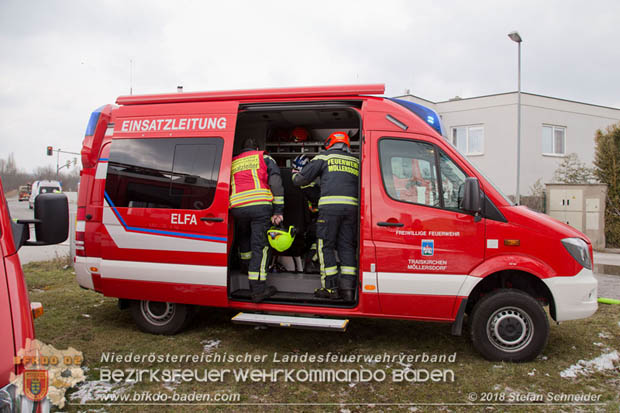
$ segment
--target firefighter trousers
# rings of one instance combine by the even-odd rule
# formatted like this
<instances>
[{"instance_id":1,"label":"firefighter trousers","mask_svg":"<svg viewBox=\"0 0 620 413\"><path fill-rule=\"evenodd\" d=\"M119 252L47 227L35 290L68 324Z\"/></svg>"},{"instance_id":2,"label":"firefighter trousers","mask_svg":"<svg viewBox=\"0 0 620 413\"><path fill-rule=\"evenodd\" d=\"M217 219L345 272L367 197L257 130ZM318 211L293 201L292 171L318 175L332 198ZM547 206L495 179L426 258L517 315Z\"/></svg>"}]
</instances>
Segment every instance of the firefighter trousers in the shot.
<instances>
[{"instance_id":1,"label":"firefighter trousers","mask_svg":"<svg viewBox=\"0 0 620 413\"><path fill-rule=\"evenodd\" d=\"M231 213L235 220L237 241L239 248L240 256L243 261L249 262L248 267L248 278L252 292L262 292L265 287L265 283L267 276L267 270L270 247L268 243L267 232L271 225L270 219L272 215L273 207L270 205L258 205L254 206L246 206L232 209Z\"/></svg>"},{"instance_id":2,"label":"firefighter trousers","mask_svg":"<svg viewBox=\"0 0 620 413\"><path fill-rule=\"evenodd\" d=\"M339 283L338 274L348 281L347 285L355 285L357 268L356 257L356 244L358 215L357 208L332 208L326 210L320 208L317 223L317 249L319 257L322 287L328 289L338 288ZM335 252L337 250L340 261L340 272L338 268Z\"/></svg>"}]
</instances>

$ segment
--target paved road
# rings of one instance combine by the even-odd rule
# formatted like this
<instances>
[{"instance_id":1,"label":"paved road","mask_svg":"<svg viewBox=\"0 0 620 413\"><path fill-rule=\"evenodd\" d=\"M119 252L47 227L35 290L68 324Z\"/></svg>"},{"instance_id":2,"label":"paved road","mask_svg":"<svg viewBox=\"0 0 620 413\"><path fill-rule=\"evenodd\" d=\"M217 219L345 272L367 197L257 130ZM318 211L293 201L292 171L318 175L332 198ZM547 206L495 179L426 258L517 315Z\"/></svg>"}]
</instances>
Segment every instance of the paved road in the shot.
<instances>
[{"instance_id":1,"label":"paved road","mask_svg":"<svg viewBox=\"0 0 620 413\"><path fill-rule=\"evenodd\" d=\"M618 272L609 270L610 274L603 274L598 272L613 269L620 269L620 253L595 252L594 257L596 277L599 281L599 296L611 298L620 299L620 275L611 275ZM68 239L65 243L57 245L40 247L22 247L19 252L20 260L22 264L35 261L42 261L69 255L69 243ZM28 208L28 202L19 202L16 198L8 199L8 203L12 218L25 219L33 219L33 211ZM67 193L69 200L70 212L75 212L76 208L77 193ZM34 239L34 228L31 235Z\"/></svg>"}]
</instances>

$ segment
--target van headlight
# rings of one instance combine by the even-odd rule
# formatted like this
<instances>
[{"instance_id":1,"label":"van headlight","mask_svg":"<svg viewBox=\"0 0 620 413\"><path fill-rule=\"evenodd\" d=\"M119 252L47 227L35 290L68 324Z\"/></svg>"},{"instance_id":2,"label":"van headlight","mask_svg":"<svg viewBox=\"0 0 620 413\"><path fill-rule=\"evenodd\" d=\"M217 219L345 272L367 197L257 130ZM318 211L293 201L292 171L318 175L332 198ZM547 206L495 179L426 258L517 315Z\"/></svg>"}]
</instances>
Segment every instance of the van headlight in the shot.
<instances>
[{"instance_id":1,"label":"van headlight","mask_svg":"<svg viewBox=\"0 0 620 413\"><path fill-rule=\"evenodd\" d=\"M588 269L592 270L592 263L590 255L588 246L586 242L579 238L566 238L561 240L564 246L570 254L579 264Z\"/></svg>"}]
</instances>

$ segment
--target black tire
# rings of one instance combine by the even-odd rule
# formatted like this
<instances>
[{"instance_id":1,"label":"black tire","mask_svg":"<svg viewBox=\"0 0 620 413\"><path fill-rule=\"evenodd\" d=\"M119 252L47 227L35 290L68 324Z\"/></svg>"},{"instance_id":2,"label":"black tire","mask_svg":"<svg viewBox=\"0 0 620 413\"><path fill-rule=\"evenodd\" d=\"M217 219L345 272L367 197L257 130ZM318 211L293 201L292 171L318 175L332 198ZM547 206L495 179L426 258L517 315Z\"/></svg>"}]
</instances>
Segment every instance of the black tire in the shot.
<instances>
[{"instance_id":1,"label":"black tire","mask_svg":"<svg viewBox=\"0 0 620 413\"><path fill-rule=\"evenodd\" d=\"M135 300L131 302L131 314L134 321L141 331L154 334L172 335L175 334L185 327L190 318L191 313L191 309L188 305L175 303L159 302L144 300Z\"/></svg>"},{"instance_id":2,"label":"black tire","mask_svg":"<svg viewBox=\"0 0 620 413\"><path fill-rule=\"evenodd\" d=\"M475 306L472 313L471 328L471 336L474 347L488 360L495 361L525 362L533 360L546 346L549 334L549 323L547 315L543 308L533 297L519 290L509 289L499 289L483 297Z\"/></svg>"}]
</instances>

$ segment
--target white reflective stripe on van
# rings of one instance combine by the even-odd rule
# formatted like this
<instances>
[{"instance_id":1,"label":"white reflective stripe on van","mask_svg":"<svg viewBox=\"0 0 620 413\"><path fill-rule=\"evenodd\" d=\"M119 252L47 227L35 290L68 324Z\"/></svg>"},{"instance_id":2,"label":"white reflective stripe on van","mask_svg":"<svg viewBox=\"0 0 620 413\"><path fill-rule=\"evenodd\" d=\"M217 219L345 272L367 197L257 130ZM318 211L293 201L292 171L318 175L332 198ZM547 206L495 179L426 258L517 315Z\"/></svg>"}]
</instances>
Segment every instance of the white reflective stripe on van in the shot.
<instances>
[{"instance_id":1,"label":"white reflective stripe on van","mask_svg":"<svg viewBox=\"0 0 620 413\"><path fill-rule=\"evenodd\" d=\"M149 234L141 232L133 232L125 230L112 210L106 203L103 212L103 224L118 248L150 250L169 251L203 252L212 253L227 253L227 244L222 242L217 242L205 240L184 238L171 236Z\"/></svg>"},{"instance_id":2,"label":"white reflective stripe on van","mask_svg":"<svg viewBox=\"0 0 620 413\"><path fill-rule=\"evenodd\" d=\"M113 136L115 123L109 123L106 130L105 135L107 137Z\"/></svg>"},{"instance_id":3,"label":"white reflective stripe on van","mask_svg":"<svg viewBox=\"0 0 620 413\"><path fill-rule=\"evenodd\" d=\"M85 221L77 221L76 224L76 229L75 227L76 232L84 232L85 230Z\"/></svg>"},{"instance_id":4,"label":"white reflective stripe on van","mask_svg":"<svg viewBox=\"0 0 620 413\"><path fill-rule=\"evenodd\" d=\"M464 275L433 273L428 274L416 273L385 273L379 272L377 274L379 294L386 294L434 295L458 296L462 286L467 278L475 278Z\"/></svg>"},{"instance_id":5,"label":"white reflective stripe on van","mask_svg":"<svg viewBox=\"0 0 620 413\"><path fill-rule=\"evenodd\" d=\"M147 262L126 261L108 260L102 259L100 263L100 272L101 278L174 283L220 286L225 287L227 278L227 267L219 266L190 265Z\"/></svg>"},{"instance_id":6,"label":"white reflective stripe on van","mask_svg":"<svg viewBox=\"0 0 620 413\"><path fill-rule=\"evenodd\" d=\"M105 179L107 175L108 163L109 162L99 162L97 165L96 173L95 175L95 179Z\"/></svg>"},{"instance_id":7,"label":"white reflective stripe on van","mask_svg":"<svg viewBox=\"0 0 620 413\"><path fill-rule=\"evenodd\" d=\"M378 293L377 282L377 273L373 272L362 272L362 293Z\"/></svg>"}]
</instances>

